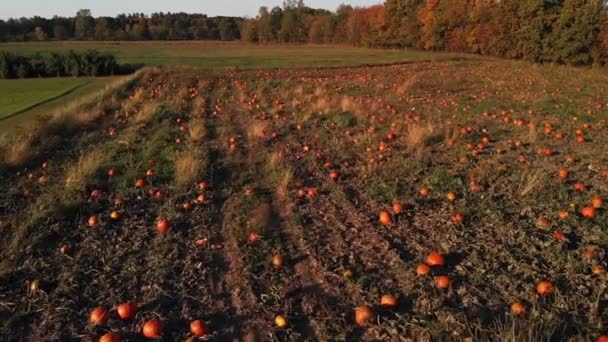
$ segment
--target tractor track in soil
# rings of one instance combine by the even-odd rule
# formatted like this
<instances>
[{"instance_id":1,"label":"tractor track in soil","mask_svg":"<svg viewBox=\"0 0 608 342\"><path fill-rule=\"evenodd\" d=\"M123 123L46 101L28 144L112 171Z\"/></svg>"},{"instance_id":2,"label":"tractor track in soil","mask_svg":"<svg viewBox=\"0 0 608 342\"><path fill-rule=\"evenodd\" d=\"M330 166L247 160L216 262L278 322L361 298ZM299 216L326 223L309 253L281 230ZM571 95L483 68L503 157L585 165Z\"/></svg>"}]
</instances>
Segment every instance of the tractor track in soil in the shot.
<instances>
[{"instance_id":1,"label":"tractor track in soil","mask_svg":"<svg viewBox=\"0 0 608 342\"><path fill-rule=\"evenodd\" d=\"M244 124L244 118L248 118L248 114L239 107L230 112L238 113L239 119L234 123L234 116L231 121L235 126L235 131L248 137L247 145L243 147L248 170L253 170L256 175L264 175L260 180L260 184L265 188L265 192L271 194L269 199L275 217L272 232L278 239L281 247L286 253L288 261L286 267L292 271L284 272L283 276L287 277L286 284L290 285L284 292L288 302L283 305L289 313L295 328L299 333L314 339L327 338L331 335L327 321L338 319L345 320L344 314L353 309L355 304L346 299L341 301L337 298L349 298L349 293L339 290L350 287L350 283L337 282L337 277L330 279L330 272L322 266L321 255L312 250L306 240L298 237L303 237L303 228L290 223L290 219L294 214L292 205L278 199L272 190L275 185L266 173L262 163L266 162L258 152L261 147L262 141L244 133L248 131ZM278 339L286 339L284 335L277 334Z\"/></svg>"},{"instance_id":2,"label":"tractor track in soil","mask_svg":"<svg viewBox=\"0 0 608 342\"><path fill-rule=\"evenodd\" d=\"M221 136L225 124L220 116L214 112L214 97L217 90L218 77L213 76L206 100L205 114L206 118L209 155L209 169L211 185L215 193L211 204L215 217L212 223L212 230L219 232L218 237L222 241L226 272L225 277L216 282L215 287L229 298L231 312L228 326L223 333L223 338L237 339L241 338L245 341L256 341L261 338L262 332L258 325L251 324L251 319L259 306L249 283L242 271L242 261L244 257L236 238L231 232L232 214L238 201L234 194L228 195L232 182L231 166L226 159L227 151L224 143L220 140L226 137Z\"/></svg>"}]
</instances>

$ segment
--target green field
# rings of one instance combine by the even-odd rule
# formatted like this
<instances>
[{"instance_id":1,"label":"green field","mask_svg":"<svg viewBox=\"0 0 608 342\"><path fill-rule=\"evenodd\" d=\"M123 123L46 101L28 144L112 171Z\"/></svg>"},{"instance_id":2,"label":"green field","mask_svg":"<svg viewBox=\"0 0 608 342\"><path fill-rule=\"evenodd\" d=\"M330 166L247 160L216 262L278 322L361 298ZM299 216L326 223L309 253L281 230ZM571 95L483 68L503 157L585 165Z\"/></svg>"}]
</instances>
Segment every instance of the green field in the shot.
<instances>
[{"instance_id":1,"label":"green field","mask_svg":"<svg viewBox=\"0 0 608 342\"><path fill-rule=\"evenodd\" d=\"M90 78L55 78L51 79L30 79L8 80L0 80L0 115L0 119L10 116L14 114L28 109L39 104L49 101L62 96L76 89L85 85L93 79Z\"/></svg>"},{"instance_id":2,"label":"green field","mask_svg":"<svg viewBox=\"0 0 608 342\"><path fill-rule=\"evenodd\" d=\"M363 48L348 46L300 45L256 45L238 42L227 42L182 41L178 42L53 42L31 43L6 43L0 45L0 51L8 51L21 54L32 54L38 52L54 51L58 52L70 50L80 51L90 49L94 49L115 55L121 63L152 65L187 65L206 68L224 68L228 67L249 68L319 67L350 66L372 64L381 64L411 61L443 59L458 57L454 54L449 54L413 51L407 50L387 50Z\"/></svg>"},{"instance_id":3,"label":"green field","mask_svg":"<svg viewBox=\"0 0 608 342\"><path fill-rule=\"evenodd\" d=\"M0 133L10 129L37 116L54 113L65 108L74 101L83 99L101 90L108 84L121 77L84 78L63 78L41 79L9 80L0 80L0 129ZM15 111L10 108L17 108Z\"/></svg>"}]
</instances>

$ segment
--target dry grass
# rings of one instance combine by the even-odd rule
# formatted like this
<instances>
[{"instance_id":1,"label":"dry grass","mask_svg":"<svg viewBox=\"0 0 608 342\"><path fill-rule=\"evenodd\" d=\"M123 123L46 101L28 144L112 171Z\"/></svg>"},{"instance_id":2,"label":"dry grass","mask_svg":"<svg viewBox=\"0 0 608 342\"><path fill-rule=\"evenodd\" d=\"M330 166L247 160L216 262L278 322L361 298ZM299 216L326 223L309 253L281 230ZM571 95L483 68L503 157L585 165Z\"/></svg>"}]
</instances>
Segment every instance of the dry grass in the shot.
<instances>
[{"instance_id":1,"label":"dry grass","mask_svg":"<svg viewBox=\"0 0 608 342\"><path fill-rule=\"evenodd\" d=\"M323 97L319 97L316 101L312 102L310 109L313 113L323 114L327 114L331 109L332 107L331 100L324 96Z\"/></svg>"},{"instance_id":2,"label":"dry grass","mask_svg":"<svg viewBox=\"0 0 608 342\"><path fill-rule=\"evenodd\" d=\"M538 131L536 127L537 126L532 126L530 127L529 128L528 136L528 140L531 144L532 143L536 142L538 135Z\"/></svg>"},{"instance_id":3,"label":"dry grass","mask_svg":"<svg viewBox=\"0 0 608 342\"><path fill-rule=\"evenodd\" d=\"M278 175L276 190L277 197L281 202L285 202L289 200L289 187L294 177L292 169L283 169Z\"/></svg>"},{"instance_id":4,"label":"dry grass","mask_svg":"<svg viewBox=\"0 0 608 342\"><path fill-rule=\"evenodd\" d=\"M157 109L157 103L155 102L146 102L141 108L138 112L135 117L135 122L140 123L149 122L152 118Z\"/></svg>"},{"instance_id":5,"label":"dry grass","mask_svg":"<svg viewBox=\"0 0 608 342\"><path fill-rule=\"evenodd\" d=\"M174 162L175 168L175 182L177 186L183 188L191 186L198 181L203 170L202 153L200 149L192 146L191 147L175 156Z\"/></svg>"},{"instance_id":6,"label":"dry grass","mask_svg":"<svg viewBox=\"0 0 608 342\"><path fill-rule=\"evenodd\" d=\"M254 142L264 137L265 133L266 133L267 127L265 123L260 121L253 121L248 124L247 129L247 135L248 139L250 142Z\"/></svg>"},{"instance_id":7,"label":"dry grass","mask_svg":"<svg viewBox=\"0 0 608 342\"><path fill-rule=\"evenodd\" d=\"M191 111L194 117L198 117L204 115L206 110L206 102L205 97L201 96L199 96L192 101L191 106ZM199 86L199 90L201 88L200 84Z\"/></svg>"},{"instance_id":8,"label":"dry grass","mask_svg":"<svg viewBox=\"0 0 608 342\"><path fill-rule=\"evenodd\" d=\"M414 123L406 126L403 134L403 140L408 151L418 158L422 157L430 146L437 140L441 140L445 133L434 124L430 122L425 123Z\"/></svg>"},{"instance_id":9,"label":"dry grass","mask_svg":"<svg viewBox=\"0 0 608 342\"><path fill-rule=\"evenodd\" d=\"M111 157L108 151L98 148L94 148L94 149L84 152L75 164L67 168L65 181L67 187L74 188L83 188L90 180L104 163L108 162Z\"/></svg>"},{"instance_id":10,"label":"dry grass","mask_svg":"<svg viewBox=\"0 0 608 342\"><path fill-rule=\"evenodd\" d=\"M192 119L188 126L188 130L190 135L191 140L196 142L200 141L204 139L206 135L206 127L204 121L201 119Z\"/></svg>"},{"instance_id":11,"label":"dry grass","mask_svg":"<svg viewBox=\"0 0 608 342\"><path fill-rule=\"evenodd\" d=\"M397 86L395 90L398 95L404 95L408 93L410 89L411 89L416 85L417 81L418 81L416 77L413 77L406 79L403 83Z\"/></svg>"},{"instance_id":12,"label":"dry grass","mask_svg":"<svg viewBox=\"0 0 608 342\"><path fill-rule=\"evenodd\" d=\"M27 137L12 143L9 145L4 152L4 163L10 166L17 166L22 164L28 160L33 156L34 152L32 144L32 137Z\"/></svg>"},{"instance_id":13,"label":"dry grass","mask_svg":"<svg viewBox=\"0 0 608 342\"><path fill-rule=\"evenodd\" d=\"M339 106L343 113L344 112L349 112L357 114L360 112L360 106L353 97L350 97L346 96L341 99Z\"/></svg>"},{"instance_id":14,"label":"dry grass","mask_svg":"<svg viewBox=\"0 0 608 342\"><path fill-rule=\"evenodd\" d=\"M547 182L547 170L537 169L525 172L522 176L519 184L517 188L517 193L525 196L532 193L536 193L536 189L537 190L543 187Z\"/></svg>"},{"instance_id":15,"label":"dry grass","mask_svg":"<svg viewBox=\"0 0 608 342\"><path fill-rule=\"evenodd\" d=\"M294 204L290 200L289 191L289 187L294 178L294 168L285 160L283 152L279 150L270 152L266 161L266 166L267 172L270 176L270 180L275 188L275 192L278 202L279 211L281 216L285 217L289 215Z\"/></svg>"},{"instance_id":16,"label":"dry grass","mask_svg":"<svg viewBox=\"0 0 608 342\"><path fill-rule=\"evenodd\" d=\"M535 318L525 321L517 321L499 320L494 324L496 340L508 342L535 342L560 340L559 336L561 336L567 327L566 322L553 321L545 322Z\"/></svg>"}]
</instances>

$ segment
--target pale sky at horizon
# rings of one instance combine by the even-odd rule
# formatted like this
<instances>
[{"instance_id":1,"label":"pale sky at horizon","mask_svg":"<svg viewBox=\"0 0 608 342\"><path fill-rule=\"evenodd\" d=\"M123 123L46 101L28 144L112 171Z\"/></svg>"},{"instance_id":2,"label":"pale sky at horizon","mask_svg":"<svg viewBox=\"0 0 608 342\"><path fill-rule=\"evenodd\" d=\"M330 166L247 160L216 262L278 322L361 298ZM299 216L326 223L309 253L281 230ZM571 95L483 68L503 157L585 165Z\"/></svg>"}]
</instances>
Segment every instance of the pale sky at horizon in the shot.
<instances>
[{"instance_id":1,"label":"pale sky at horizon","mask_svg":"<svg viewBox=\"0 0 608 342\"><path fill-rule=\"evenodd\" d=\"M64 16L74 16L79 9L91 9L93 16L113 16L123 13L142 13L149 14L155 12L175 12L202 13L212 16L255 16L260 6L266 6L270 8L282 5L283 0L156 0L43 0L24 0L20 1L10 0L0 0L0 19L40 16L41 17L50 18L55 15ZM354 6L368 6L383 3L383 0L305 0L305 4L310 7L334 10L342 3Z\"/></svg>"}]
</instances>

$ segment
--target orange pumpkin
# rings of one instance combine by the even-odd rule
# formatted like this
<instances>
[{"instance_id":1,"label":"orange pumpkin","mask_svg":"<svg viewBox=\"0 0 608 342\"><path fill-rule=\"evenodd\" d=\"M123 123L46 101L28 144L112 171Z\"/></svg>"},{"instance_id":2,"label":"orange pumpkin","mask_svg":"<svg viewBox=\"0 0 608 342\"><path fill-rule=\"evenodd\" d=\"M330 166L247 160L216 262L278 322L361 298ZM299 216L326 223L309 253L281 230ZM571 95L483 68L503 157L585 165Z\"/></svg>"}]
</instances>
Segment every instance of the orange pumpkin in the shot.
<instances>
[{"instance_id":1,"label":"orange pumpkin","mask_svg":"<svg viewBox=\"0 0 608 342\"><path fill-rule=\"evenodd\" d=\"M165 219L162 219L157 222L157 230L161 233L165 233L171 228L171 224L169 220Z\"/></svg>"},{"instance_id":2,"label":"orange pumpkin","mask_svg":"<svg viewBox=\"0 0 608 342\"><path fill-rule=\"evenodd\" d=\"M588 206L590 207L585 207L581 209L581 214L584 218L591 219L595 218L596 216L596 211L595 207Z\"/></svg>"},{"instance_id":3,"label":"orange pumpkin","mask_svg":"<svg viewBox=\"0 0 608 342\"><path fill-rule=\"evenodd\" d=\"M442 289L446 289L450 287L451 282L448 276L443 275L435 278L435 284L437 288Z\"/></svg>"},{"instance_id":4,"label":"orange pumpkin","mask_svg":"<svg viewBox=\"0 0 608 342\"><path fill-rule=\"evenodd\" d=\"M127 302L121 304L117 306L117 312L119 317L124 320L131 319L134 317L137 311L137 306L132 302Z\"/></svg>"},{"instance_id":5,"label":"orange pumpkin","mask_svg":"<svg viewBox=\"0 0 608 342\"><path fill-rule=\"evenodd\" d=\"M387 294L386 294L382 296L380 302L381 306L385 308L392 309L396 308L398 304L397 298L391 295Z\"/></svg>"},{"instance_id":6,"label":"orange pumpkin","mask_svg":"<svg viewBox=\"0 0 608 342\"><path fill-rule=\"evenodd\" d=\"M464 219L464 216L462 214L458 213L456 213L452 218L452 222L455 224L459 224L463 223Z\"/></svg>"},{"instance_id":7,"label":"orange pumpkin","mask_svg":"<svg viewBox=\"0 0 608 342\"><path fill-rule=\"evenodd\" d=\"M105 334L99 339L99 342L120 342L120 337L117 333L113 332L109 332Z\"/></svg>"},{"instance_id":8,"label":"orange pumpkin","mask_svg":"<svg viewBox=\"0 0 608 342\"><path fill-rule=\"evenodd\" d=\"M445 265L445 261L444 257L440 254L436 252L433 252L428 255L426 259L426 263L428 266L435 267L441 267Z\"/></svg>"},{"instance_id":9,"label":"orange pumpkin","mask_svg":"<svg viewBox=\"0 0 608 342\"><path fill-rule=\"evenodd\" d=\"M428 188L424 187L420 189L420 195L423 197L428 197L430 193L430 190Z\"/></svg>"},{"instance_id":10,"label":"orange pumpkin","mask_svg":"<svg viewBox=\"0 0 608 342\"><path fill-rule=\"evenodd\" d=\"M430 268L428 265L424 264L419 264L416 269L416 271L417 275L421 276L425 276L429 274L430 272Z\"/></svg>"},{"instance_id":11,"label":"orange pumpkin","mask_svg":"<svg viewBox=\"0 0 608 342\"><path fill-rule=\"evenodd\" d=\"M89 319L89 322L94 325L103 325L107 323L109 319L109 313L102 307L96 307L91 311Z\"/></svg>"},{"instance_id":12,"label":"orange pumpkin","mask_svg":"<svg viewBox=\"0 0 608 342\"><path fill-rule=\"evenodd\" d=\"M89 227L94 227L98 225L99 221L97 217L97 216L94 215L90 217L89 218L87 222Z\"/></svg>"},{"instance_id":13,"label":"orange pumpkin","mask_svg":"<svg viewBox=\"0 0 608 342\"><path fill-rule=\"evenodd\" d=\"M190 329L191 333L195 336L200 337L204 336L208 334L208 329L206 325L203 321L199 320L195 320L190 323Z\"/></svg>"},{"instance_id":14,"label":"orange pumpkin","mask_svg":"<svg viewBox=\"0 0 608 342\"><path fill-rule=\"evenodd\" d=\"M158 320L150 320L144 323L142 330L142 333L146 338L155 339L159 338L162 334L162 322Z\"/></svg>"},{"instance_id":15,"label":"orange pumpkin","mask_svg":"<svg viewBox=\"0 0 608 342\"><path fill-rule=\"evenodd\" d=\"M367 322L374 319L375 318L375 314L373 310L370 306L364 305L366 306L361 306L356 308L355 311L355 319L356 323L360 326L364 326Z\"/></svg>"},{"instance_id":16,"label":"orange pumpkin","mask_svg":"<svg viewBox=\"0 0 608 342\"><path fill-rule=\"evenodd\" d=\"M595 196L597 197L593 197L591 201L593 207L597 209L601 208L602 207L604 203L602 198Z\"/></svg>"},{"instance_id":17,"label":"orange pumpkin","mask_svg":"<svg viewBox=\"0 0 608 342\"><path fill-rule=\"evenodd\" d=\"M564 180L568 178L569 172L568 170L564 168L560 168L558 174L560 179Z\"/></svg>"},{"instance_id":18,"label":"orange pumpkin","mask_svg":"<svg viewBox=\"0 0 608 342\"><path fill-rule=\"evenodd\" d=\"M543 281L539 283L538 283L536 288L537 292L540 296L548 296L552 294L553 294L554 290L553 285L551 282L547 281Z\"/></svg>"},{"instance_id":19,"label":"orange pumpkin","mask_svg":"<svg viewBox=\"0 0 608 342\"><path fill-rule=\"evenodd\" d=\"M399 202L395 202L392 207L394 214L401 214L399 213L403 212L403 205Z\"/></svg>"},{"instance_id":20,"label":"orange pumpkin","mask_svg":"<svg viewBox=\"0 0 608 342\"><path fill-rule=\"evenodd\" d=\"M526 313L526 309L524 305L518 302L515 302L511 304L511 311L514 316L521 316Z\"/></svg>"},{"instance_id":21,"label":"orange pumpkin","mask_svg":"<svg viewBox=\"0 0 608 342\"><path fill-rule=\"evenodd\" d=\"M145 180L143 179L137 179L135 182L135 187L137 188L141 188L145 186L146 184Z\"/></svg>"},{"instance_id":22,"label":"orange pumpkin","mask_svg":"<svg viewBox=\"0 0 608 342\"><path fill-rule=\"evenodd\" d=\"M384 225L388 225L392 224L392 220L391 216L389 212L384 210L380 212L379 217L379 221Z\"/></svg>"}]
</instances>

